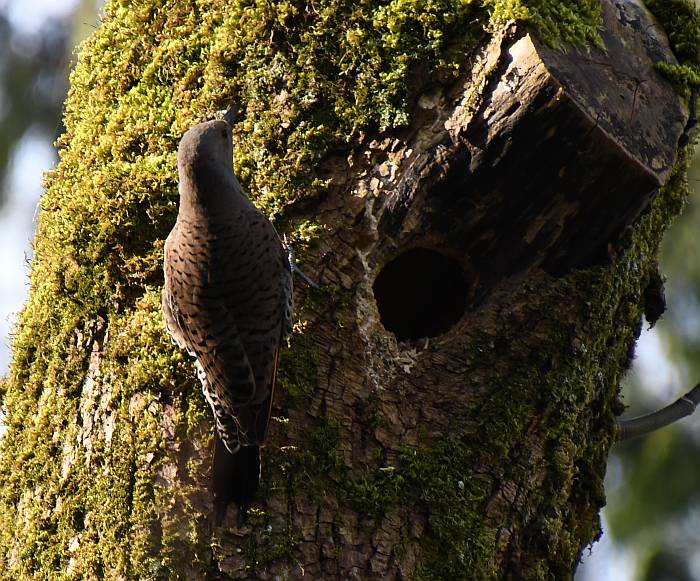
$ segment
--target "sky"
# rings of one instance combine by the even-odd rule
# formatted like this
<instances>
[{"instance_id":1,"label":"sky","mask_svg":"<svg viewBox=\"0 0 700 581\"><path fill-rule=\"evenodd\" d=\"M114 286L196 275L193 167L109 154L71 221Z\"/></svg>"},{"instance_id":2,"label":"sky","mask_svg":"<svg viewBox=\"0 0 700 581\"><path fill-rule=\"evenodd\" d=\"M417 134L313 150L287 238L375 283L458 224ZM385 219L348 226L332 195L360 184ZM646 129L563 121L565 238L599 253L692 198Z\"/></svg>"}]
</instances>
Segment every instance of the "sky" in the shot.
<instances>
[{"instance_id":1,"label":"sky","mask_svg":"<svg viewBox=\"0 0 700 581\"><path fill-rule=\"evenodd\" d=\"M56 163L55 149L46 135L30 130L21 140L10 161L10 170L3 185L6 195L6 201L0 208L0 300L0 375L6 374L10 363L10 338L18 312L26 300L28 291L28 262L31 256L31 242L38 212L38 204L42 192L43 174ZM14 31L31 44L31 36L39 34L46 20L68 18L75 10L79 0L0 0L0 9L10 21ZM84 23L82 34L87 34L96 23ZM102 0L96 0L96 5L102 5Z\"/></svg>"},{"instance_id":2,"label":"sky","mask_svg":"<svg viewBox=\"0 0 700 581\"><path fill-rule=\"evenodd\" d=\"M38 33L46 20L52 18L61 18L70 15L78 4L78 0L0 0L0 11L4 11L16 32L29 35Z\"/></svg>"},{"instance_id":3,"label":"sky","mask_svg":"<svg viewBox=\"0 0 700 581\"><path fill-rule=\"evenodd\" d=\"M37 135L30 132L22 140L11 158L6 190L8 194L6 202L0 210L0 285L0 336L3 340L0 344L0 374L5 374L10 363L10 335L17 313L21 308L27 297L28 287L28 261L31 255L30 241L33 234L40 196L42 192L42 174L55 163L54 149L44 136Z\"/></svg>"}]
</instances>

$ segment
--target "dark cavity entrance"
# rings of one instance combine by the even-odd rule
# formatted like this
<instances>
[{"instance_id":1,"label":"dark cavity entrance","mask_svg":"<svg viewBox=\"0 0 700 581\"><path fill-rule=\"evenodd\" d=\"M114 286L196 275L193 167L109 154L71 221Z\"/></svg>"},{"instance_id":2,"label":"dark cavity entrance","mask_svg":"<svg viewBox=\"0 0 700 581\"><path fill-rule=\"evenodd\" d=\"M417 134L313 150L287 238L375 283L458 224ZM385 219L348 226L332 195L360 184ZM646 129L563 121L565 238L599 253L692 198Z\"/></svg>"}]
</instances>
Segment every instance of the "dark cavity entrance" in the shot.
<instances>
[{"instance_id":1,"label":"dark cavity entrance","mask_svg":"<svg viewBox=\"0 0 700 581\"><path fill-rule=\"evenodd\" d=\"M446 332L462 317L467 305L467 291L463 270L459 262L436 251L424 248L415 248L406 251L385 266L378 275L373 286L374 295L383 326L389 331L393 332L398 341L438 336Z\"/></svg>"}]
</instances>

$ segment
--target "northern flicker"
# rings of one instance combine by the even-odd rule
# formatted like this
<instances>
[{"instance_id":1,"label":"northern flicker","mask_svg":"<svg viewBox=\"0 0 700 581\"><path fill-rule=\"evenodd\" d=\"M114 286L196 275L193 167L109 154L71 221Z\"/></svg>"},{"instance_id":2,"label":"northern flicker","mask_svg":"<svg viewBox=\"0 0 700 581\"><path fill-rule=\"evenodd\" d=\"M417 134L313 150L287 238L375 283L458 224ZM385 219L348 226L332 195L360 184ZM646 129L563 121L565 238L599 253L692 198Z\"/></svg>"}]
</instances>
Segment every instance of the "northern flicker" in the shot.
<instances>
[{"instance_id":1,"label":"northern flicker","mask_svg":"<svg viewBox=\"0 0 700 581\"><path fill-rule=\"evenodd\" d=\"M204 394L213 412L216 425L216 440L213 463L213 488L218 524L223 518L231 501L237 504L240 525L257 490L260 474L260 448L266 437L274 394L279 348L291 325L293 303L292 274L286 250L272 224L247 198L233 171L231 126L225 121L217 120L199 124L189 129L181 139L177 153L180 201L177 220L165 243L164 271L165 277L162 304L167 328L176 344L194 356Z\"/></svg>"}]
</instances>

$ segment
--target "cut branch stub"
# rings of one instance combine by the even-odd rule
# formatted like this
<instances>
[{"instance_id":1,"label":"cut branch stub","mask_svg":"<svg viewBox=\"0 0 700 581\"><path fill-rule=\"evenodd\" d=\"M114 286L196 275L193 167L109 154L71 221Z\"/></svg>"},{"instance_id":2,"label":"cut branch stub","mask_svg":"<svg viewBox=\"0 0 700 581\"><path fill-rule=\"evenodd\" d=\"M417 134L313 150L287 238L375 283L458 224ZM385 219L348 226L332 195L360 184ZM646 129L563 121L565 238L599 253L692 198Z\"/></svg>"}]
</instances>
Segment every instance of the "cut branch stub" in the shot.
<instances>
[{"instance_id":1,"label":"cut branch stub","mask_svg":"<svg viewBox=\"0 0 700 581\"><path fill-rule=\"evenodd\" d=\"M453 91L419 100L416 117L427 116L427 122L406 141L404 169L393 172L394 184L381 184L392 191L379 221L379 233L392 239L394 245L404 247L426 235L468 258L480 278L474 299L482 298L504 277L538 265L556 277L607 260L608 247L646 210L671 170L687 116L686 106L667 80L654 68L656 62L676 63L662 32L646 9L634 2L604 2L604 28L601 33L605 48L570 48L566 51L548 47L526 32L513 30L494 40L482 63L483 79L478 93ZM443 130L442 138L437 134L436 126ZM426 150L426 137L433 141Z\"/></svg>"}]
</instances>

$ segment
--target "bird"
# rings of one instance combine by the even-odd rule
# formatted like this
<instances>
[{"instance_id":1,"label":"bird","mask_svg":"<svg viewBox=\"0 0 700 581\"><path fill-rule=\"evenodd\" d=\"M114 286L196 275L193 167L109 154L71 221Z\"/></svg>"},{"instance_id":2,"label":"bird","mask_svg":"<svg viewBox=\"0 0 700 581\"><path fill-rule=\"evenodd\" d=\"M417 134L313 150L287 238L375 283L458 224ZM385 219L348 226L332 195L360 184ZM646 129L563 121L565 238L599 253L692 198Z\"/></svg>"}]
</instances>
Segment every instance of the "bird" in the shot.
<instances>
[{"instance_id":1,"label":"bird","mask_svg":"<svg viewBox=\"0 0 700 581\"><path fill-rule=\"evenodd\" d=\"M215 523L221 526L232 501L238 508L237 526L244 526L248 509L258 489L261 472L260 448L264 443L270 422L280 350L291 329L293 310L293 287L290 255L272 223L249 199L234 174L232 129L234 114L204 122L190 127L181 138L177 153L179 203L177 219L165 242L162 306L166 327L174 343L193 356L204 395L213 413L216 427L212 471Z\"/></svg>"}]
</instances>

